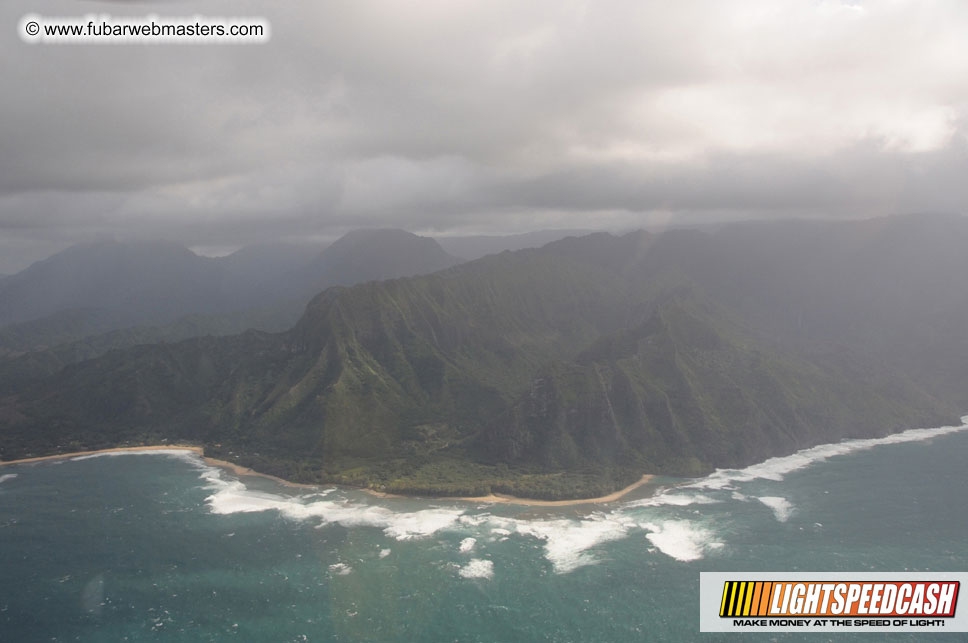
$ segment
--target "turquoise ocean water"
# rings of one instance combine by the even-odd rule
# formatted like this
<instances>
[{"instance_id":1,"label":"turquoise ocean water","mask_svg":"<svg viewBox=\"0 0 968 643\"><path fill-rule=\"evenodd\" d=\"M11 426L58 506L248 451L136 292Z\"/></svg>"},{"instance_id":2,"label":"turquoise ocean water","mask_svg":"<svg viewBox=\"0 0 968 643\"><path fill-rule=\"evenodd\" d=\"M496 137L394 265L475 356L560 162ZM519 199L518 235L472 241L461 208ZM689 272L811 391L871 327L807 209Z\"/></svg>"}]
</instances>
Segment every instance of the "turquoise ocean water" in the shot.
<instances>
[{"instance_id":1,"label":"turquoise ocean water","mask_svg":"<svg viewBox=\"0 0 968 643\"><path fill-rule=\"evenodd\" d=\"M861 440L819 447L740 470L721 471L702 479L660 479L613 504L550 508L413 499L379 499L359 491L333 488L297 489L207 466L190 452L96 456L1 467L0 475L0 641L737 641L737 636L698 633L699 571L968 571L968 431L963 427L917 430L880 440ZM797 640L797 635L763 634L757 640ZM845 640L814 633L803 640ZM858 640L885 640L878 635L853 635ZM931 636L965 641L967 634Z\"/></svg>"}]
</instances>

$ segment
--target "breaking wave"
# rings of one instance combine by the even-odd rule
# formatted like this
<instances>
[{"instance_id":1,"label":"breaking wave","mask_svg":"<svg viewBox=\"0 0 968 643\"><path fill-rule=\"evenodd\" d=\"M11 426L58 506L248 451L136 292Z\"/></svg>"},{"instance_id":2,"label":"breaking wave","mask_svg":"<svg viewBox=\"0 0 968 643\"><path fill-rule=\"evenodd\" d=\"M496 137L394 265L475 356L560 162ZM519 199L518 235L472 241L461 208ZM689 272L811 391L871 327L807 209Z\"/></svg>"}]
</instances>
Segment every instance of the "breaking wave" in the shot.
<instances>
[{"instance_id":1,"label":"breaking wave","mask_svg":"<svg viewBox=\"0 0 968 643\"><path fill-rule=\"evenodd\" d=\"M349 575L353 571L352 567L344 563L336 563L328 566L329 571L333 574L341 576Z\"/></svg>"},{"instance_id":2,"label":"breaking wave","mask_svg":"<svg viewBox=\"0 0 968 643\"><path fill-rule=\"evenodd\" d=\"M162 455L181 458L188 460L199 460L198 456L194 451L187 449L172 448L170 449L144 449L112 450L78 456L70 458L71 461L80 461L104 457L113 457L133 455Z\"/></svg>"},{"instance_id":3,"label":"breaking wave","mask_svg":"<svg viewBox=\"0 0 968 643\"><path fill-rule=\"evenodd\" d=\"M731 512L704 507L756 500L770 509L778 522L785 522L793 515L794 506L780 495L757 495L735 485L754 480L782 481L787 474L834 457L879 446L924 440L968 429L968 415L961 426L911 430L878 439L862 439L817 446L741 469L721 469L706 477L663 488L650 497L610 505L610 509L578 517L562 517L557 514L521 517L521 509L444 501L423 503L418 510L404 510L394 502L366 498L357 492L332 488L309 492L275 493L250 489L245 482L222 469L207 464L195 452L177 449L118 451L79 456L72 460L125 455L163 455L181 458L196 468L209 495L205 499L209 512L219 515L273 511L289 520L310 522L319 528L337 524L346 528L367 527L381 530L385 536L401 542L448 536L464 562L456 567L463 578L491 579L495 570L487 549L512 538L534 538L555 573L564 574L600 562L600 545L638 535L651 543L642 554L655 552L684 563L696 561L723 547L718 535L717 517ZM332 575L351 574L351 566L342 563L329 567ZM390 548L379 550L379 559L390 555ZM17 474L0 475L1 482Z\"/></svg>"},{"instance_id":4,"label":"breaking wave","mask_svg":"<svg viewBox=\"0 0 968 643\"><path fill-rule=\"evenodd\" d=\"M786 522L788 518L792 515L794 508L792 504L787 499L782 497L767 496L758 497L756 499L768 507L773 513L778 522Z\"/></svg>"},{"instance_id":5,"label":"breaking wave","mask_svg":"<svg viewBox=\"0 0 968 643\"><path fill-rule=\"evenodd\" d=\"M465 566L459 569L459 575L465 578L480 578L489 579L493 577L493 570L494 566L492 561L483 559L473 559Z\"/></svg>"},{"instance_id":6,"label":"breaking wave","mask_svg":"<svg viewBox=\"0 0 968 643\"><path fill-rule=\"evenodd\" d=\"M220 471L214 468L210 468L201 476L209 482L208 487L215 492L206 499L212 513L224 515L275 510L285 517L294 520L318 520L318 528L331 524L339 524L345 527L374 527L382 529L387 536L400 541L431 536L441 530L456 524L463 511L458 508L433 508L412 512L396 512L382 506L352 502L345 498L327 499L333 490L298 496L289 496L249 490L241 480L223 480Z\"/></svg>"},{"instance_id":7,"label":"breaking wave","mask_svg":"<svg viewBox=\"0 0 968 643\"><path fill-rule=\"evenodd\" d=\"M961 417L962 425L912 429L879 438L851 439L836 443L824 444L801 450L788 456L775 457L742 469L720 469L706 477L685 486L685 487L711 489L731 489L734 482L746 482L758 479L782 481L787 474L824 461L832 457L869 449L879 446L922 441L968 429L968 415Z\"/></svg>"},{"instance_id":8,"label":"breaking wave","mask_svg":"<svg viewBox=\"0 0 968 643\"><path fill-rule=\"evenodd\" d=\"M545 555L557 573L566 573L583 566L597 564L598 560L588 551L597 545L626 537L635 524L632 520L616 512L594 514L587 519L526 520L491 517L488 522L493 528L504 529L511 533L528 536L544 541Z\"/></svg>"},{"instance_id":9,"label":"breaking wave","mask_svg":"<svg viewBox=\"0 0 968 643\"><path fill-rule=\"evenodd\" d=\"M698 504L713 504L720 501L703 494L696 494L690 495L684 494L679 490L662 491L651 497L628 502L623 504L623 508L628 509L640 507L656 507L667 506L680 507Z\"/></svg>"},{"instance_id":10,"label":"breaking wave","mask_svg":"<svg viewBox=\"0 0 968 643\"><path fill-rule=\"evenodd\" d=\"M691 562L702 558L709 549L718 548L722 544L714 542L713 533L691 521L679 520L669 520L658 523L646 523L641 526L649 531L646 537L653 545L663 553L682 562Z\"/></svg>"}]
</instances>

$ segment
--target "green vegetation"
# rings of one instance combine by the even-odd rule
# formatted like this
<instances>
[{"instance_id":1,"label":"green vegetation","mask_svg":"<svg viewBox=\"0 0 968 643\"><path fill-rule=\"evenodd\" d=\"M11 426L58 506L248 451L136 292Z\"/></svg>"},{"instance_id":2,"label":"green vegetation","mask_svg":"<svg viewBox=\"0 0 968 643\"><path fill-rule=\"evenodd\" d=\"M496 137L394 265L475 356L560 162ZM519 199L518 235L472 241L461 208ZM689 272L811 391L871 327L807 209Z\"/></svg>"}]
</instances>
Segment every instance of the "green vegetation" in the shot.
<instances>
[{"instance_id":1,"label":"green vegetation","mask_svg":"<svg viewBox=\"0 0 968 643\"><path fill-rule=\"evenodd\" d=\"M150 343L171 342L207 335L231 335L254 329L277 333L289 329L298 319L310 298L325 287L433 272L460 263L433 240L397 229L352 231L321 252L311 246L273 244L252 246L218 259L200 257L178 245L147 242L124 243L110 242L73 246L13 276L0 279L0 384L50 375L69 364L103 355L109 350Z\"/></svg>"},{"instance_id":2,"label":"green vegetation","mask_svg":"<svg viewBox=\"0 0 968 643\"><path fill-rule=\"evenodd\" d=\"M94 332L106 315L103 311L76 310L34 322L16 324L0 329L0 392L20 382L51 376L68 365L101 356L110 351L145 344L176 342L195 337L233 335L252 329L280 332L292 326L305 308L305 301L300 300L279 301L273 306L229 313L187 316L161 326L139 326L102 332Z\"/></svg>"},{"instance_id":3,"label":"green vegetation","mask_svg":"<svg viewBox=\"0 0 968 643\"><path fill-rule=\"evenodd\" d=\"M354 484L400 494L481 495L492 492L550 499L599 496L632 483L644 472L695 475L717 467L737 467L824 442L954 421L966 405L968 349L968 298L956 296L968 259L943 253L949 243L964 246L968 233L960 222L938 221L945 232L925 241L944 246L903 274L906 288L883 288L883 277L902 278L880 258L897 245L899 254L911 238L891 229L905 226L904 219L883 223L740 226L715 234L673 231L656 238L642 232L619 237L602 234L560 241L541 249L502 253L427 276L331 288L316 296L292 330L276 334L256 332L113 350L96 359L70 364L52 374L0 385L0 457L7 459L128 443L187 441L204 445L208 454L295 481ZM921 315L908 306L914 288Z\"/></svg>"}]
</instances>

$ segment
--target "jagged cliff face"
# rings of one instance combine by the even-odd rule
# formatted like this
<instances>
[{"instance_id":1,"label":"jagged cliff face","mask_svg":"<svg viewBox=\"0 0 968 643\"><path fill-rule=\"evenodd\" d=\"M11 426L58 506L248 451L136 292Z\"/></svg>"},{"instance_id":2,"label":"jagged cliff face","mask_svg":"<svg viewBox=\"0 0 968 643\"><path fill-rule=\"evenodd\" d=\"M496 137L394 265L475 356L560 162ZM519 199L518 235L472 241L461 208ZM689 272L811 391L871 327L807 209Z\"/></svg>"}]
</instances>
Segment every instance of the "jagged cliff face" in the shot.
<instances>
[{"instance_id":1,"label":"jagged cliff face","mask_svg":"<svg viewBox=\"0 0 968 643\"><path fill-rule=\"evenodd\" d=\"M718 466L738 466L821 442L845 437L888 433L932 417L922 413L945 405L895 373L883 372L863 383L832 361L816 358L812 360L763 347L746 334L709 315L689 293L682 293L661 305L643 325L605 337L571 362L557 362L542 370L529 387L483 434L482 445L489 445L491 457L501 461L537 461L552 469L616 463L645 470L696 473L714 463Z\"/></svg>"},{"instance_id":2,"label":"jagged cliff face","mask_svg":"<svg viewBox=\"0 0 968 643\"><path fill-rule=\"evenodd\" d=\"M162 436L223 445L292 465L282 473L316 479L367 479L370 474L401 481L431 478L443 486L448 476L479 476L504 464L529 472L577 471L612 476L615 471L696 472L714 466L738 466L816 443L939 422L957 417L966 381L953 385L963 361L943 356L942 346L965 354L968 306L958 287L968 267L965 257L945 255L912 266L902 289L883 289L877 258L905 240L903 219L885 223L748 226L716 233L670 232L656 238L641 232L620 237L601 234L558 242L537 250L504 253L426 276L329 289L314 298L293 330L277 335L258 333L118 351L71 367L4 400L0 414L3 457L61 447L68 441L104 442ZM963 221L940 220L947 233L932 238L968 241ZM827 289L810 271L829 275L843 271L845 278ZM906 289L919 288L914 311L905 306Z\"/></svg>"}]
</instances>

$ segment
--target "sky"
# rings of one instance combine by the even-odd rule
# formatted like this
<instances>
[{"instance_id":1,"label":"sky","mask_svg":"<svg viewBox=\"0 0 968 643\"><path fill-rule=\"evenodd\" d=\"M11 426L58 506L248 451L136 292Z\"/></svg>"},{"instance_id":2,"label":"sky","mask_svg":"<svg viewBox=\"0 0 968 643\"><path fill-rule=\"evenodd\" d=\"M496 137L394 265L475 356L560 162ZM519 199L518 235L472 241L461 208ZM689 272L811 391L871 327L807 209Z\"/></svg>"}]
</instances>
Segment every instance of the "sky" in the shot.
<instances>
[{"instance_id":1,"label":"sky","mask_svg":"<svg viewBox=\"0 0 968 643\"><path fill-rule=\"evenodd\" d=\"M69 245L101 239L165 238L213 254L257 242L327 240L359 227L398 227L430 235L497 234L552 228L620 229L741 219L804 217L846 218L927 212L966 213L968 190L968 2L921 0L759 0L648 2L641 0L373 0L261 2L210 0L203 2L88 2L80 0L3 0L0 14L0 273L12 273ZM17 34L17 23L26 15L262 16L272 25L269 43L247 45L63 45L26 43Z\"/></svg>"}]
</instances>

